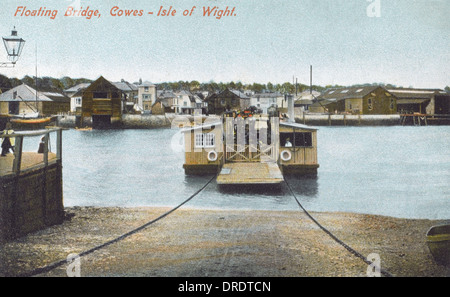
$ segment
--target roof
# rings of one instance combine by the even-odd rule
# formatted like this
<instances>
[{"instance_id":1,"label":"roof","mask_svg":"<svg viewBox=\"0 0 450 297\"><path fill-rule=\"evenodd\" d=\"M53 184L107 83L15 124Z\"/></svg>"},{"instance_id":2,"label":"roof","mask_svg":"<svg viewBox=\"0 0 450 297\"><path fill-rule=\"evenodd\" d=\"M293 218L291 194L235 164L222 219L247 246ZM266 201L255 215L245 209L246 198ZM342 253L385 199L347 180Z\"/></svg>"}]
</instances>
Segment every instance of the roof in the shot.
<instances>
[{"instance_id":1,"label":"roof","mask_svg":"<svg viewBox=\"0 0 450 297\"><path fill-rule=\"evenodd\" d=\"M320 100L327 99L325 100L334 101L338 101L343 99L358 98L362 98L379 88L383 88L380 86L365 86L361 87L355 87L335 89L331 89L326 91L321 95L317 98Z\"/></svg>"},{"instance_id":2,"label":"roof","mask_svg":"<svg viewBox=\"0 0 450 297\"><path fill-rule=\"evenodd\" d=\"M171 91L158 91L158 98L162 98L167 99L174 98L178 97Z\"/></svg>"},{"instance_id":3,"label":"roof","mask_svg":"<svg viewBox=\"0 0 450 297\"><path fill-rule=\"evenodd\" d=\"M182 134L183 133L188 132L195 130L202 129L210 129L216 126L221 126L222 124L221 120L220 122L216 122L208 124L199 125L191 127L181 129Z\"/></svg>"},{"instance_id":4,"label":"roof","mask_svg":"<svg viewBox=\"0 0 450 297\"><path fill-rule=\"evenodd\" d=\"M112 84L122 91L126 92L135 91L137 90L137 87L133 84L129 83L125 81L120 81L122 82L113 82Z\"/></svg>"},{"instance_id":5,"label":"roof","mask_svg":"<svg viewBox=\"0 0 450 297\"><path fill-rule=\"evenodd\" d=\"M242 99L250 99L250 97L249 97L244 93L238 90L235 90L227 89L231 92Z\"/></svg>"},{"instance_id":6,"label":"roof","mask_svg":"<svg viewBox=\"0 0 450 297\"><path fill-rule=\"evenodd\" d=\"M422 99L418 98L420 99L397 99L397 104L421 104L426 102L430 100L431 99Z\"/></svg>"},{"instance_id":7,"label":"roof","mask_svg":"<svg viewBox=\"0 0 450 297\"><path fill-rule=\"evenodd\" d=\"M61 93L53 91L37 91L29 86L25 84L23 84L13 88L2 94L0 94L0 101L7 102L18 102L22 101L27 102L69 102L70 100L68 97Z\"/></svg>"},{"instance_id":8,"label":"roof","mask_svg":"<svg viewBox=\"0 0 450 297\"><path fill-rule=\"evenodd\" d=\"M139 87L153 87L156 85L148 81L144 81L144 82L136 86Z\"/></svg>"},{"instance_id":9,"label":"roof","mask_svg":"<svg viewBox=\"0 0 450 297\"><path fill-rule=\"evenodd\" d=\"M280 97L284 97L284 94L282 94L278 92L269 92L265 93L256 93L250 97L257 98L269 98Z\"/></svg>"},{"instance_id":10,"label":"roof","mask_svg":"<svg viewBox=\"0 0 450 297\"><path fill-rule=\"evenodd\" d=\"M162 106L166 108L171 106L170 105L169 103L168 103L166 98L160 98L156 99L154 104L151 106L153 106L158 103L161 103Z\"/></svg>"},{"instance_id":11,"label":"roof","mask_svg":"<svg viewBox=\"0 0 450 297\"><path fill-rule=\"evenodd\" d=\"M395 89L389 89L388 91L393 94L399 99L430 99L434 96L440 94L444 94L442 95L448 94L444 91L439 89L424 89L402 88L397 88Z\"/></svg>"},{"instance_id":12,"label":"roof","mask_svg":"<svg viewBox=\"0 0 450 297\"><path fill-rule=\"evenodd\" d=\"M86 88L90 86L89 85L92 83L81 83L79 84L74 86L70 88L65 90L64 92L67 93L74 93Z\"/></svg>"},{"instance_id":13,"label":"roof","mask_svg":"<svg viewBox=\"0 0 450 297\"><path fill-rule=\"evenodd\" d=\"M176 92L175 94L178 96L182 95L187 96L192 96L192 95L189 91L183 90Z\"/></svg>"},{"instance_id":14,"label":"roof","mask_svg":"<svg viewBox=\"0 0 450 297\"><path fill-rule=\"evenodd\" d=\"M313 131L317 131L318 129L318 128L310 126L305 125L303 124L287 122L281 121L280 124L282 126L290 127L300 129L308 130Z\"/></svg>"},{"instance_id":15,"label":"roof","mask_svg":"<svg viewBox=\"0 0 450 297\"><path fill-rule=\"evenodd\" d=\"M90 84L88 88L85 89L85 92L91 92L108 91L112 90L117 91L122 91L118 88L112 83L106 79L102 76L100 76L97 80Z\"/></svg>"}]
</instances>

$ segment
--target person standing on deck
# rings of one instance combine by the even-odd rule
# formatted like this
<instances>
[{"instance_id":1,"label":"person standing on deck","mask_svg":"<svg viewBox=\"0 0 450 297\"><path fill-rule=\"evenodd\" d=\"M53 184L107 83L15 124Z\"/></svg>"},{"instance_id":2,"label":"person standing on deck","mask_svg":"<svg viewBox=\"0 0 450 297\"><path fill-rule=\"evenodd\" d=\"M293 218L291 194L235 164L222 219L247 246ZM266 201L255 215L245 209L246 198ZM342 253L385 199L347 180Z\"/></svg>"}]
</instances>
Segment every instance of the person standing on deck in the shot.
<instances>
[{"instance_id":1,"label":"person standing on deck","mask_svg":"<svg viewBox=\"0 0 450 297\"><path fill-rule=\"evenodd\" d=\"M13 137L4 137L3 140L1 147L2 148L1 157L6 156L10 149L14 152L15 140L15 138ZM6 125L4 132L3 130L3 135L7 135L15 133L14 132L14 130L12 130L12 126L10 122L9 121Z\"/></svg>"}]
</instances>

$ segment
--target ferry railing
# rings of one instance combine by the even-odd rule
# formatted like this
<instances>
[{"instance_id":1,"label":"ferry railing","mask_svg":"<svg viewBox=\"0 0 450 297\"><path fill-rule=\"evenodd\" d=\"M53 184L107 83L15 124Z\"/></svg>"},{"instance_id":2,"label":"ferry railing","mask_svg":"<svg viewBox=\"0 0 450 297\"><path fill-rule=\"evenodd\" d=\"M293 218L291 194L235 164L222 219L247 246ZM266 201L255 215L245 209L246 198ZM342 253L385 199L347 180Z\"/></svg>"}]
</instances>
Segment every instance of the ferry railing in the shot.
<instances>
[{"instance_id":1,"label":"ferry railing","mask_svg":"<svg viewBox=\"0 0 450 297\"><path fill-rule=\"evenodd\" d=\"M3 161L3 156L0 160L4 164L0 168L0 176L10 174L19 175L24 169L22 168L23 154L23 145L25 137L30 137L43 136L44 147L42 153L43 157L42 161L36 162L38 163L28 164L27 170L36 169L40 167L47 167L49 164L49 153L51 153L49 149L50 133L56 133L56 153L52 160L57 162L62 160L62 134L63 128L50 128L50 129L31 131L25 131L15 132L6 135L2 132L0 135L1 144L4 138L15 138L14 155L11 171L7 170L5 172L3 167L8 166L7 162ZM38 155L37 149L36 151L35 155Z\"/></svg>"}]
</instances>

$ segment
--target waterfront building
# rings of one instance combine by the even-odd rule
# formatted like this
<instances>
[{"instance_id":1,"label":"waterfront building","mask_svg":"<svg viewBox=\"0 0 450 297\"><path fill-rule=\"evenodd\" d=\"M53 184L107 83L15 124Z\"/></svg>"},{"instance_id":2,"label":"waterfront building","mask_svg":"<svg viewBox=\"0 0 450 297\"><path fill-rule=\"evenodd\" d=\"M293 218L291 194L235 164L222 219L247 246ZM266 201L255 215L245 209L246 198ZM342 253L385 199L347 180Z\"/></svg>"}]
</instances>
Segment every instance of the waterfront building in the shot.
<instances>
[{"instance_id":1,"label":"waterfront building","mask_svg":"<svg viewBox=\"0 0 450 297\"><path fill-rule=\"evenodd\" d=\"M53 91L37 90L25 84L22 84L5 92L0 95L0 114L21 115L25 116L38 114L44 116L56 115L59 113L69 112L70 108L70 98L63 94L57 91Z\"/></svg>"},{"instance_id":2,"label":"waterfront building","mask_svg":"<svg viewBox=\"0 0 450 297\"><path fill-rule=\"evenodd\" d=\"M362 87L357 87L333 89L328 90L317 98L318 101L310 105L309 112L318 113L338 113L366 115L389 114L397 114L397 97L383 87L379 86L364 86Z\"/></svg>"},{"instance_id":3,"label":"waterfront building","mask_svg":"<svg viewBox=\"0 0 450 297\"><path fill-rule=\"evenodd\" d=\"M227 111L235 111L244 110L250 107L250 97L240 91L227 89L219 93L215 93L211 95L205 100L208 105L208 113L211 114L221 115Z\"/></svg>"},{"instance_id":4,"label":"waterfront building","mask_svg":"<svg viewBox=\"0 0 450 297\"><path fill-rule=\"evenodd\" d=\"M403 88L394 88L387 90L397 97L398 113L407 113L411 114L416 113L432 115L450 115L450 94L440 89L425 89Z\"/></svg>"},{"instance_id":5,"label":"waterfront building","mask_svg":"<svg viewBox=\"0 0 450 297\"><path fill-rule=\"evenodd\" d=\"M122 95L120 90L113 84L101 76L88 87L84 90L82 98L81 121L81 126L84 126L85 121L91 118L93 127L110 126L113 122L121 120L122 112Z\"/></svg>"}]
</instances>

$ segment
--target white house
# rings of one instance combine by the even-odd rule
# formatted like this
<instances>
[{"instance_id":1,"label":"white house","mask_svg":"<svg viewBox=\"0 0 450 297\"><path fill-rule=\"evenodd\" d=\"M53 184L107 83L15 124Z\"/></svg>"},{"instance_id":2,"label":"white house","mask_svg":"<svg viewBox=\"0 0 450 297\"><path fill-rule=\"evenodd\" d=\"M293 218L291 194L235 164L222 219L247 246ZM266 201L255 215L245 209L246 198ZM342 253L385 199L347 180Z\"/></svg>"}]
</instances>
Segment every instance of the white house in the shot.
<instances>
[{"instance_id":1,"label":"white house","mask_svg":"<svg viewBox=\"0 0 450 297\"><path fill-rule=\"evenodd\" d=\"M271 92L273 93L257 93L251 96L250 101L250 105L258 108L262 110L262 112L266 114L269 107L274 106L278 107L279 108L284 108L288 105L287 104L284 99L284 95L280 93L276 92Z\"/></svg>"},{"instance_id":2,"label":"white house","mask_svg":"<svg viewBox=\"0 0 450 297\"><path fill-rule=\"evenodd\" d=\"M75 86L65 90L64 92L69 98L70 96L70 111L72 112L76 112L77 108L81 109L82 103L82 94L83 90L90 86L90 83L82 83Z\"/></svg>"},{"instance_id":3,"label":"white house","mask_svg":"<svg viewBox=\"0 0 450 297\"><path fill-rule=\"evenodd\" d=\"M136 105L137 103L137 108L142 111L147 112L151 111L151 108L156 101L157 97L157 90L156 85L153 84L147 81L146 81L141 84L137 85L138 91L137 100Z\"/></svg>"}]
</instances>

